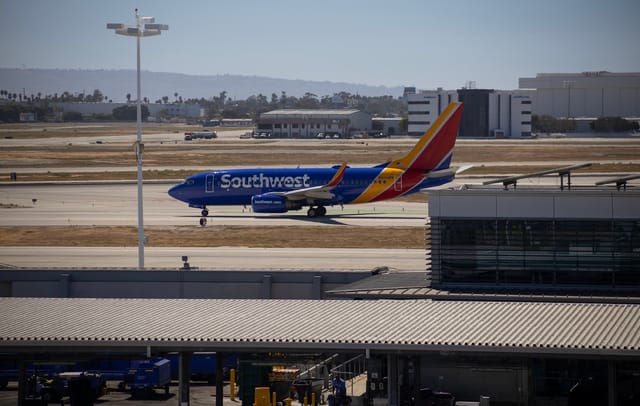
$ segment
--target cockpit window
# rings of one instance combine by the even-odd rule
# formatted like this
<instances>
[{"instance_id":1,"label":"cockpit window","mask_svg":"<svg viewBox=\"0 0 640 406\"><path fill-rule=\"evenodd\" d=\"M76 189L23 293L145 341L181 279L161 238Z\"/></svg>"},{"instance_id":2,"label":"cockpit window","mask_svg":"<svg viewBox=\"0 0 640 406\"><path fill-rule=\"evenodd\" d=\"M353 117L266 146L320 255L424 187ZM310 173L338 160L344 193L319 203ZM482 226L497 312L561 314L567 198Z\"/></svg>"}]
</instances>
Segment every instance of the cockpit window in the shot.
<instances>
[{"instance_id":1,"label":"cockpit window","mask_svg":"<svg viewBox=\"0 0 640 406\"><path fill-rule=\"evenodd\" d=\"M192 185L196 182L192 179L186 179L183 181L183 185Z\"/></svg>"}]
</instances>

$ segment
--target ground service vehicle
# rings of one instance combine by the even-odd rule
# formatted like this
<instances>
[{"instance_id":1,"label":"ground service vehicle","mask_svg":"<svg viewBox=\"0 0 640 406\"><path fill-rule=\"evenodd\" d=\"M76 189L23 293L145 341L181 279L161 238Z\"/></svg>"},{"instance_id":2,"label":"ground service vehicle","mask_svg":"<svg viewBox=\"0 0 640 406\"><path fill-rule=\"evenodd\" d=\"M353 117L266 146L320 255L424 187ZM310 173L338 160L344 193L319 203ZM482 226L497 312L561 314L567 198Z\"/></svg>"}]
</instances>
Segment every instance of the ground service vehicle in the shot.
<instances>
[{"instance_id":1,"label":"ground service vehicle","mask_svg":"<svg viewBox=\"0 0 640 406\"><path fill-rule=\"evenodd\" d=\"M65 392L73 399L75 399L81 402L84 400L91 401L95 400L107 393L106 379L98 372L90 371L86 371L82 372L63 372L58 374L58 379L64 383Z\"/></svg>"},{"instance_id":2,"label":"ground service vehicle","mask_svg":"<svg viewBox=\"0 0 640 406\"><path fill-rule=\"evenodd\" d=\"M156 388L164 389L165 394L169 394L169 385L171 381L171 363L168 359L162 358L154 358L154 359L143 361L129 369L125 377L125 386L130 388L133 397L149 397Z\"/></svg>"}]
</instances>

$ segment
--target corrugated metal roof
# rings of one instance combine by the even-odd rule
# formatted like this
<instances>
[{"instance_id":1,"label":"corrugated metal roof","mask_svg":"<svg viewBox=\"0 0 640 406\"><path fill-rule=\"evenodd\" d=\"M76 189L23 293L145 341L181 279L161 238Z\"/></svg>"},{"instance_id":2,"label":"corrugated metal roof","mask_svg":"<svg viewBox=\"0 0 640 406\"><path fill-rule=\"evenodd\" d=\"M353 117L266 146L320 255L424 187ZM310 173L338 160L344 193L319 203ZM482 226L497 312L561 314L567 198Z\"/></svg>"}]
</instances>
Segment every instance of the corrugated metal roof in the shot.
<instances>
[{"instance_id":1,"label":"corrugated metal roof","mask_svg":"<svg viewBox=\"0 0 640 406\"><path fill-rule=\"evenodd\" d=\"M174 349L200 347L223 349L279 348L292 350L311 349L361 349L439 351L479 351L640 356L640 305L626 304L600 304L405 300L353 301L333 300L232 300L0 298L0 348L38 346L79 348L83 347L149 345Z\"/></svg>"},{"instance_id":2,"label":"corrugated metal roof","mask_svg":"<svg viewBox=\"0 0 640 406\"><path fill-rule=\"evenodd\" d=\"M342 285L326 292L331 298L348 299L421 299L443 300L506 301L537 302L607 303L630 304L640 304L640 296L636 290L622 289L618 290L593 287L587 288L566 287L560 290L555 287L502 286L474 286L468 285L431 287L429 272L419 272L391 271L370 276L351 283Z\"/></svg>"},{"instance_id":3,"label":"corrugated metal roof","mask_svg":"<svg viewBox=\"0 0 640 406\"><path fill-rule=\"evenodd\" d=\"M396 271L386 272L383 269L381 273L347 284L343 285L330 292L353 292L358 291L381 290L402 289L428 287L428 280L427 273L423 271L417 272Z\"/></svg>"},{"instance_id":4,"label":"corrugated metal roof","mask_svg":"<svg viewBox=\"0 0 640 406\"><path fill-rule=\"evenodd\" d=\"M326 293L333 298L346 299L426 299L459 301L463 300L482 301L509 301L532 302L599 303L622 304L633 304L640 305L640 296L621 296L626 292L611 292L610 296L598 291L584 291L580 293L573 291L569 293L562 291L555 292L551 291L520 290L507 288L501 289L491 289L471 288L459 289L433 288L428 287L409 287L350 289L341 288L330 290Z\"/></svg>"}]
</instances>

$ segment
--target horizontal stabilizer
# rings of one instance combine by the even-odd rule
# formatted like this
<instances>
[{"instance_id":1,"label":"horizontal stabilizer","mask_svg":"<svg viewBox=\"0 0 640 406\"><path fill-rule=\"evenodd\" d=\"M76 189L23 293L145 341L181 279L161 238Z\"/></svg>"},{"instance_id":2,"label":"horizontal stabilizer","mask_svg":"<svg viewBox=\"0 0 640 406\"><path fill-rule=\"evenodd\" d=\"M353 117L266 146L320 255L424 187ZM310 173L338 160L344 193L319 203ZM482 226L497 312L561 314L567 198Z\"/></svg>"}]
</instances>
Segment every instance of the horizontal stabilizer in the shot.
<instances>
[{"instance_id":1,"label":"horizontal stabilizer","mask_svg":"<svg viewBox=\"0 0 640 406\"><path fill-rule=\"evenodd\" d=\"M429 179L439 178L453 176L457 173L456 168L449 168L437 171L432 171L427 174L426 178Z\"/></svg>"},{"instance_id":2,"label":"horizontal stabilizer","mask_svg":"<svg viewBox=\"0 0 640 406\"><path fill-rule=\"evenodd\" d=\"M457 174L461 173L470 169L475 166L472 164L469 164L461 166L456 169L456 174Z\"/></svg>"}]
</instances>

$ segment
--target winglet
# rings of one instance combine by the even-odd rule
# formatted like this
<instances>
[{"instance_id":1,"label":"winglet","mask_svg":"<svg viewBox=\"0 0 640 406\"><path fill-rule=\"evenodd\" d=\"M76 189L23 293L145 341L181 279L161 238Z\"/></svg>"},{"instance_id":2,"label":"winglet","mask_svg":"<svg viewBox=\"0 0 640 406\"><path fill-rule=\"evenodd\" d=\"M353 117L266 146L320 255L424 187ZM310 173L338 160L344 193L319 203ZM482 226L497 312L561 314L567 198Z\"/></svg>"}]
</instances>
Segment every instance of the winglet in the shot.
<instances>
[{"instance_id":1,"label":"winglet","mask_svg":"<svg viewBox=\"0 0 640 406\"><path fill-rule=\"evenodd\" d=\"M336 173L333 177L325 186L327 187L331 187L331 188L336 186L342 181L347 166L347 162L343 162L342 164Z\"/></svg>"}]
</instances>

